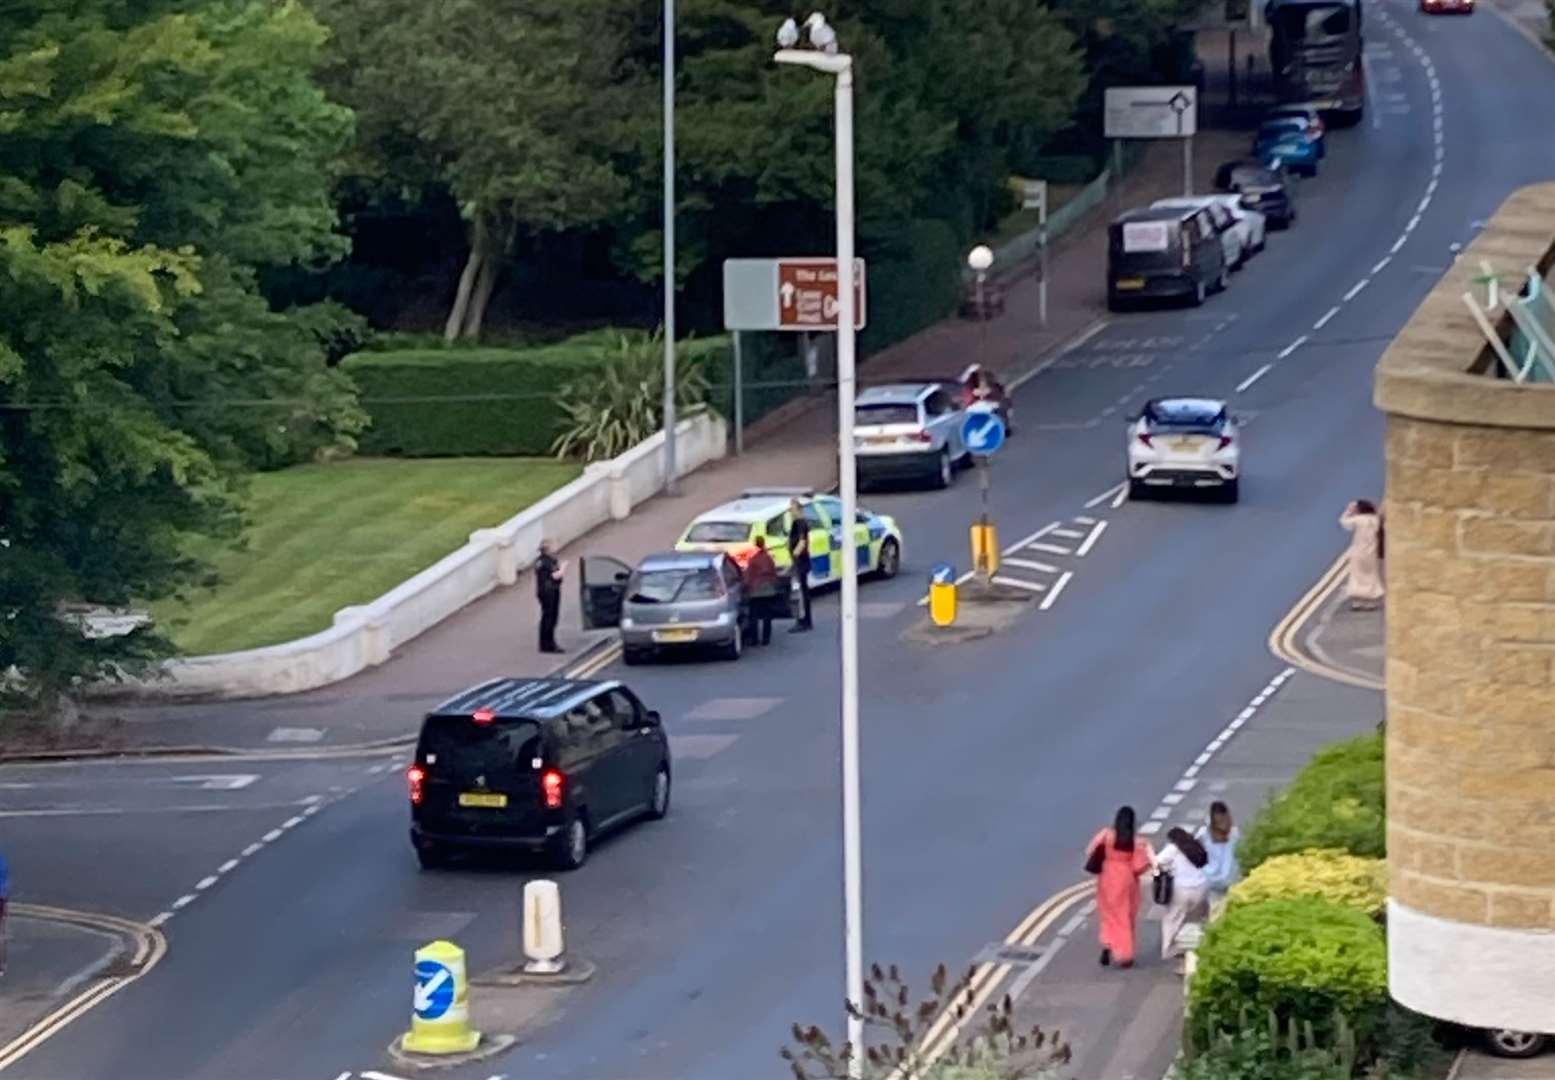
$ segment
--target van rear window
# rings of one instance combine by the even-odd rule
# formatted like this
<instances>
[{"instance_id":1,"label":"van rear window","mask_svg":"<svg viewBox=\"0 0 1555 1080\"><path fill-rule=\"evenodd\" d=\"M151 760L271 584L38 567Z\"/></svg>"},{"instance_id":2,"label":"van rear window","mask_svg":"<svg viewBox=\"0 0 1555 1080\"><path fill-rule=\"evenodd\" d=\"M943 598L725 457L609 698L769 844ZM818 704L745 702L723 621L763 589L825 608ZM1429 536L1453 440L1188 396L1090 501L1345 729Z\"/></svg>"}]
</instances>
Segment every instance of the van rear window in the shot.
<instances>
[{"instance_id":1,"label":"van rear window","mask_svg":"<svg viewBox=\"0 0 1555 1080\"><path fill-rule=\"evenodd\" d=\"M506 766L526 766L529 760L540 755L540 728L534 721L521 719L499 719L483 724L477 723L469 716L436 716L426 719L421 738L421 748L426 760L434 760L440 766L475 769Z\"/></svg>"},{"instance_id":2,"label":"van rear window","mask_svg":"<svg viewBox=\"0 0 1555 1080\"><path fill-rule=\"evenodd\" d=\"M1170 234L1169 223L1164 221L1150 221L1148 222L1125 222L1122 227L1122 244L1124 253L1156 253L1168 251L1170 246Z\"/></svg>"}]
</instances>

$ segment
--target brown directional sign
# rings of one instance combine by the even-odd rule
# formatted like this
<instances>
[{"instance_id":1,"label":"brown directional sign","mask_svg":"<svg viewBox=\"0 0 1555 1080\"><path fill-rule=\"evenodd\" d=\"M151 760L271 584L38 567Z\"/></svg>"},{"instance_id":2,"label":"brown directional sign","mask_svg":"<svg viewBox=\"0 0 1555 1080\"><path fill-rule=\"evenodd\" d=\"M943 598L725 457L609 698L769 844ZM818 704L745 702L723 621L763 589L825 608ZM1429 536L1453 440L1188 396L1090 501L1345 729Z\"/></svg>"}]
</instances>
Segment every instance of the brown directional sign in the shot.
<instances>
[{"instance_id":1,"label":"brown directional sign","mask_svg":"<svg viewBox=\"0 0 1555 1080\"><path fill-rule=\"evenodd\" d=\"M837 265L835 257L809 259L778 259L777 267L778 330L816 331L835 330L838 324L838 300ZM855 329L863 329L866 323L864 261L856 258L854 273Z\"/></svg>"}]
</instances>

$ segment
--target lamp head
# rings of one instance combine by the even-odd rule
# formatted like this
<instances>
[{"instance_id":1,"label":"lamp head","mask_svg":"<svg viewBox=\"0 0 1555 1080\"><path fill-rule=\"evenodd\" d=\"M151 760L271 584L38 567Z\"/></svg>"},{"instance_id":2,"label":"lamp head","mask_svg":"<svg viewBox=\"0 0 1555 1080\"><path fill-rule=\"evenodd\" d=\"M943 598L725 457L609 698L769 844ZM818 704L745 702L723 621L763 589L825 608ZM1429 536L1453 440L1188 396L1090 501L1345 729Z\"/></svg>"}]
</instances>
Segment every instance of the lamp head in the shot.
<instances>
[{"instance_id":1,"label":"lamp head","mask_svg":"<svg viewBox=\"0 0 1555 1080\"><path fill-rule=\"evenodd\" d=\"M973 270L981 272L989 269L994 261L993 251L985 245L978 245L969 252L967 259L968 264Z\"/></svg>"}]
</instances>

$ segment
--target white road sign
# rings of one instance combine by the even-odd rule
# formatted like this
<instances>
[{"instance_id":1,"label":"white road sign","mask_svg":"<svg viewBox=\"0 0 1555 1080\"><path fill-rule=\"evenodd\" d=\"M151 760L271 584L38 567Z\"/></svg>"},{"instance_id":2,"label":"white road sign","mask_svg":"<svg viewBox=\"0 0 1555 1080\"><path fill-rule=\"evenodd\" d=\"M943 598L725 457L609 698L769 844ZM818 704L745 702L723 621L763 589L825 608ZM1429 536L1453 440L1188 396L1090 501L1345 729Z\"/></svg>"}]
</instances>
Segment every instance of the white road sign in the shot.
<instances>
[{"instance_id":1,"label":"white road sign","mask_svg":"<svg viewBox=\"0 0 1555 1080\"><path fill-rule=\"evenodd\" d=\"M1192 86L1110 87L1105 92L1105 136L1109 138L1181 138L1195 135L1197 109L1196 88Z\"/></svg>"}]
</instances>

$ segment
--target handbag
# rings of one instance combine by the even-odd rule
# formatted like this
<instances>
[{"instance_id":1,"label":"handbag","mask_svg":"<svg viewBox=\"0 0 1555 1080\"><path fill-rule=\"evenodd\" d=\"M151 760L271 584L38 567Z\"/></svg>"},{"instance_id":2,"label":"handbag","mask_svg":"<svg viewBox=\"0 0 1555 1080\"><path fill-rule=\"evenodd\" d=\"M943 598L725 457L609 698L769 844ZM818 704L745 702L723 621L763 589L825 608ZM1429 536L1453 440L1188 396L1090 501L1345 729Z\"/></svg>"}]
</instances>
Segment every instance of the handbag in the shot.
<instances>
[{"instance_id":1,"label":"handbag","mask_svg":"<svg viewBox=\"0 0 1555 1080\"><path fill-rule=\"evenodd\" d=\"M1157 905L1164 906L1169 905L1172 899L1174 886L1174 876L1170 871L1162 870L1155 874L1152 883L1152 893L1154 901Z\"/></svg>"},{"instance_id":2,"label":"handbag","mask_svg":"<svg viewBox=\"0 0 1555 1080\"><path fill-rule=\"evenodd\" d=\"M1105 856L1104 843L1097 843L1091 851L1084 865L1085 872L1095 875L1100 873L1103 867Z\"/></svg>"}]
</instances>

